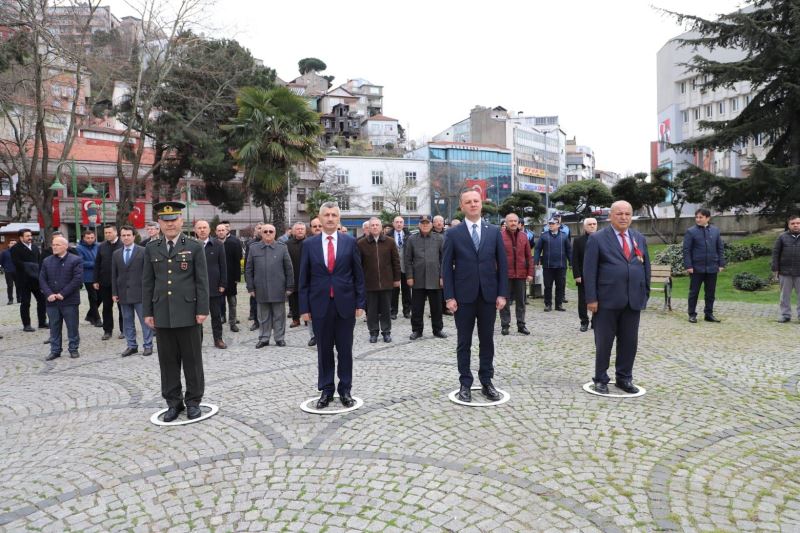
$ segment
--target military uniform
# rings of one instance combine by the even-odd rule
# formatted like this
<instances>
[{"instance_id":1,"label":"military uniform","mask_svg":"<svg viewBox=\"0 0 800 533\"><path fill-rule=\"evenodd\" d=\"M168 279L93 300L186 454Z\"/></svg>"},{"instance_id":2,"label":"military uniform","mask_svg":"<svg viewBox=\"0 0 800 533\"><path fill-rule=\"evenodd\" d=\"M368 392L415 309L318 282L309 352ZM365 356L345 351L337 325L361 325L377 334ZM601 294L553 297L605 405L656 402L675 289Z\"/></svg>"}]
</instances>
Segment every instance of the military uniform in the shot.
<instances>
[{"instance_id":1,"label":"military uniform","mask_svg":"<svg viewBox=\"0 0 800 533\"><path fill-rule=\"evenodd\" d=\"M161 375L162 394L169 407L182 407L184 401L181 385L181 365L186 379L186 389L185 402L187 406L198 406L204 394L204 379L201 348L201 328L196 319L197 315L209 315L209 296L206 259L202 244L193 238L181 234L176 237L172 251L168 252L168 242L165 236L149 241L145 249L143 284L143 300L144 316L154 317Z\"/></svg>"}]
</instances>

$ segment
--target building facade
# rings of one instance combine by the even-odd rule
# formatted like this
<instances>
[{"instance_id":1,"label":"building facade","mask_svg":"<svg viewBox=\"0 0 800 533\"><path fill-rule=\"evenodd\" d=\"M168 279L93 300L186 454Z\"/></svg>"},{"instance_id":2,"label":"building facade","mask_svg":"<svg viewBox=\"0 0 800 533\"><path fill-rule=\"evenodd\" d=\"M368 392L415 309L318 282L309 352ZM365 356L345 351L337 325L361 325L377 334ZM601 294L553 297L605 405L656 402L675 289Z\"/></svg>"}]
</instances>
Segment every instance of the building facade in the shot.
<instances>
[{"instance_id":1,"label":"building facade","mask_svg":"<svg viewBox=\"0 0 800 533\"><path fill-rule=\"evenodd\" d=\"M587 146L578 145L575 138L566 141L566 183L591 179L594 179L595 158L593 150Z\"/></svg>"}]
</instances>

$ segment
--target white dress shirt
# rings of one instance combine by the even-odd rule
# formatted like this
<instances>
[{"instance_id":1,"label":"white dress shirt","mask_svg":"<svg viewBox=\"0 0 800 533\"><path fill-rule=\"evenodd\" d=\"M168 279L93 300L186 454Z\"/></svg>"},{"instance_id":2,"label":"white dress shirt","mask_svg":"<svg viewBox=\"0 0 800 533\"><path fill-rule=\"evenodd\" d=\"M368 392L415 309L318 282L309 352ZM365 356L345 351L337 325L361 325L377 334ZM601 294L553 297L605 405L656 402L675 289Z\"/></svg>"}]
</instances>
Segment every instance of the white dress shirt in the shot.
<instances>
[{"instance_id":1,"label":"white dress shirt","mask_svg":"<svg viewBox=\"0 0 800 533\"><path fill-rule=\"evenodd\" d=\"M482 219L480 218L474 221L465 218L463 223L467 224L468 234L469 232L470 237L472 236L473 224L476 224L477 226L475 229L479 238L479 242L481 241L482 225Z\"/></svg>"},{"instance_id":2,"label":"white dress shirt","mask_svg":"<svg viewBox=\"0 0 800 533\"><path fill-rule=\"evenodd\" d=\"M327 267L328 263L328 236L324 231L321 235L322 239L322 246L323 252L324 262ZM334 232L331 236L333 237L334 261L338 251L338 231L334 231Z\"/></svg>"}]
</instances>

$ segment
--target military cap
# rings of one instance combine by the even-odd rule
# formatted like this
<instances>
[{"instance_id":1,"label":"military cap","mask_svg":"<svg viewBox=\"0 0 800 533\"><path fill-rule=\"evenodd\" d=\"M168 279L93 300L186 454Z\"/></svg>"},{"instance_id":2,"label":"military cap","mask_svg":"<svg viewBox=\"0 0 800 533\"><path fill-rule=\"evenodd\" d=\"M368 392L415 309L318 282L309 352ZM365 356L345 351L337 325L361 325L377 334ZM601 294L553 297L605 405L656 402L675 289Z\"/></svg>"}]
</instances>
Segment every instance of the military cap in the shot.
<instances>
[{"instance_id":1,"label":"military cap","mask_svg":"<svg viewBox=\"0 0 800 533\"><path fill-rule=\"evenodd\" d=\"M175 220L181 216L183 210L186 206L184 203L175 201L168 201L155 204L154 208L156 212L156 216L160 219L166 221Z\"/></svg>"}]
</instances>

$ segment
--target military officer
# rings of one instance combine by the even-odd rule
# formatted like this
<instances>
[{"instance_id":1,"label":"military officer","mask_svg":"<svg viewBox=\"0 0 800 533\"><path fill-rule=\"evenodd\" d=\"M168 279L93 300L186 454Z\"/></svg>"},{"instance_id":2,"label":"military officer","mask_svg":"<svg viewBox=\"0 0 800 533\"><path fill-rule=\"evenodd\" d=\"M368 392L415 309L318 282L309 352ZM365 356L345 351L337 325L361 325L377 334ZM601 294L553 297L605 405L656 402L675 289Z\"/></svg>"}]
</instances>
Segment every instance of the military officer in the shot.
<instances>
[{"instance_id":1,"label":"military officer","mask_svg":"<svg viewBox=\"0 0 800 533\"><path fill-rule=\"evenodd\" d=\"M201 332L202 324L209 314L209 295L206 259L202 245L196 240L181 234L183 203L171 201L154 205L162 236L149 242L145 249L143 281L143 302L145 321L149 327L155 328L161 377L162 394L169 407L163 418L165 422L173 422L184 409L184 397L181 384L181 365L186 381L185 405L188 419L201 417L200 403L204 392L204 379L201 348Z\"/></svg>"}]
</instances>

